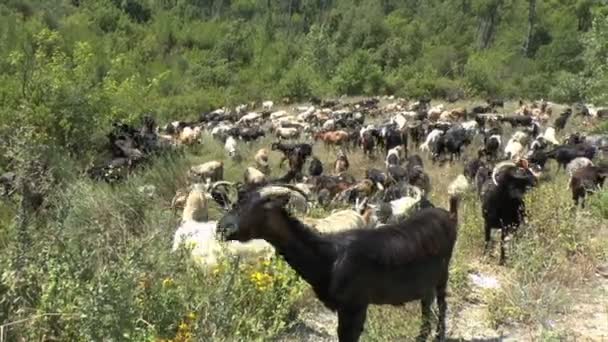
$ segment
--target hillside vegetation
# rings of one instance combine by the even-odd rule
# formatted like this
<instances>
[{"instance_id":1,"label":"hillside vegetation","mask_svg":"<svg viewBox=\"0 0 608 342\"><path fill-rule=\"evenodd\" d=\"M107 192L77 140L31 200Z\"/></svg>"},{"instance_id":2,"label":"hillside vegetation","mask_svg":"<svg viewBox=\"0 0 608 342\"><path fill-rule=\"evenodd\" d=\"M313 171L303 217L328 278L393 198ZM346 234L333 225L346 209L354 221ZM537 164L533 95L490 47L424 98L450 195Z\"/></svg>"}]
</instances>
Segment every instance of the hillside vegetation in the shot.
<instances>
[{"instance_id":1,"label":"hillside vegetation","mask_svg":"<svg viewBox=\"0 0 608 342\"><path fill-rule=\"evenodd\" d=\"M329 96L386 93L409 97L424 95L449 98L492 95L509 98L548 98L555 101L589 100L599 105L607 102L608 9L600 0L465 0L451 1L429 0L283 0L277 1L255 0L7 0L0 5L0 119L3 124L31 125L37 128L38 133L75 153L84 152L80 147L114 119L134 120L147 111L163 118L183 119L223 105L270 98L306 99L311 96Z\"/></svg>"},{"instance_id":2,"label":"hillside vegetation","mask_svg":"<svg viewBox=\"0 0 608 342\"><path fill-rule=\"evenodd\" d=\"M17 172L16 193L0 202L0 340L10 341L249 341L290 338L306 311L318 316L317 303L306 284L279 258L250 265L231 260L205 273L184 252L171 253L172 236L181 218L169 208L174 194L186 185L188 167L210 160L225 160L225 179L239 181L257 149L271 145L269 137L238 149L245 159L238 163L227 158L221 144L205 132L201 144L156 157L118 186L90 181L83 173L105 146L107 132L115 120L137 124L149 113L161 124L174 120L187 120L220 106L272 99L278 104L285 96L295 103L316 97L391 94L412 98L425 95L441 100L491 97L545 99L566 103L585 101L599 105L608 103L608 8L598 0L457 0L8 0L0 2L0 172ZM591 196L587 210L574 210L564 174L551 171L554 179L534 190L527 198L531 228L514 237L507 266L498 268L496 258L483 255L482 220L477 196L468 194L461 205L462 224L451 270L449 318L465 321L461 326L450 323L449 337L459 338L468 316L458 314L472 303L483 303L483 316L477 321L496 328L527 326L533 339L578 336L578 322L562 321L557 329L547 323L558 317L569 317L582 292L591 297L592 309L605 314L607 305L593 280L595 267L608 259L608 193ZM375 341L410 340L416 333L420 309L414 304L396 308L374 307L363 339ZM461 170L461 164L428 167L434 190L430 200L445 208L448 196L442 191ZM494 275L504 286L481 293L474 292L467 276L475 272ZM382 165L382 158L370 162L358 150L349 156L358 179L366 167ZM314 152L327 166L334 162L336 153L316 143ZM279 153L271 152L272 177L285 174L278 166ZM563 134L584 128L582 120L577 116ZM144 185L154 185L157 191L151 198L137 190ZM219 208L211 207L211 219L219 219ZM515 102L509 102L505 114L515 109ZM321 218L329 213L321 210L312 214ZM474 102L458 102L471 108Z\"/></svg>"}]
</instances>

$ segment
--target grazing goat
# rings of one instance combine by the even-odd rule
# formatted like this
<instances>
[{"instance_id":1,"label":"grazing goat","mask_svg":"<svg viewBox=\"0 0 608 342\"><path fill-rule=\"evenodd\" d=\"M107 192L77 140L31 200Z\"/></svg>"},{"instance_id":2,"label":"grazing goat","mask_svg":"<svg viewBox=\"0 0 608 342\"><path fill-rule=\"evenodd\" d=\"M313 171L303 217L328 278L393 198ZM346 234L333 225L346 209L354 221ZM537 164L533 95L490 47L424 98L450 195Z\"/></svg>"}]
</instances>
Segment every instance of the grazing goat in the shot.
<instances>
[{"instance_id":1,"label":"grazing goat","mask_svg":"<svg viewBox=\"0 0 608 342\"><path fill-rule=\"evenodd\" d=\"M497 134L492 134L484 140L484 147L482 150L483 154L490 160L494 160L498 159L499 150L502 144L502 140L501 135Z\"/></svg>"},{"instance_id":2,"label":"grazing goat","mask_svg":"<svg viewBox=\"0 0 608 342\"><path fill-rule=\"evenodd\" d=\"M571 108L568 108L555 120L554 124L556 131L560 131L564 129L567 123L567 121L573 113Z\"/></svg>"},{"instance_id":3,"label":"grazing goat","mask_svg":"<svg viewBox=\"0 0 608 342\"><path fill-rule=\"evenodd\" d=\"M256 260L262 257L270 257L273 252L273 247L263 240L254 240L244 243L233 241L222 243L218 238L216 221L205 222L208 216L208 207L207 198L209 196L202 184L195 184L189 194L182 215L182 220L180 225L174 235L172 250L176 251L182 244L186 245L190 252L191 257L202 266L210 268L218 264L218 260L226 251L228 255L232 255L242 257L255 257ZM221 248L223 244L227 248Z\"/></svg>"},{"instance_id":4,"label":"grazing goat","mask_svg":"<svg viewBox=\"0 0 608 342\"><path fill-rule=\"evenodd\" d=\"M257 151L254 157L254 160L256 164L256 168L257 168L261 171L266 174L268 174L270 170L269 165L269 153L267 149L263 148Z\"/></svg>"},{"instance_id":5,"label":"grazing goat","mask_svg":"<svg viewBox=\"0 0 608 342\"><path fill-rule=\"evenodd\" d=\"M378 217L378 221L385 223L388 222L397 222L410 214L415 207L422 199L424 194L422 190L415 186L407 186L405 195L387 202L382 202L379 206L369 205L374 209L376 217ZM399 192L399 187L399 183L395 189ZM387 193L391 194L391 189L387 189Z\"/></svg>"},{"instance_id":6,"label":"grazing goat","mask_svg":"<svg viewBox=\"0 0 608 342\"><path fill-rule=\"evenodd\" d=\"M396 146L388 151L385 162L387 168L390 166L397 166L401 164L401 160L400 155L403 148L402 146Z\"/></svg>"},{"instance_id":7,"label":"grazing goat","mask_svg":"<svg viewBox=\"0 0 608 342\"><path fill-rule=\"evenodd\" d=\"M448 189L448 194L451 196L459 196L465 193L469 190L470 186L470 184L468 180L465 176L461 174L462 175L458 175L456 179L449 184Z\"/></svg>"},{"instance_id":8,"label":"grazing goat","mask_svg":"<svg viewBox=\"0 0 608 342\"><path fill-rule=\"evenodd\" d=\"M237 152L236 147L237 149L237 144L236 139L233 138L235 137L229 136L228 137L225 143L225 150L229 157L235 159L237 156Z\"/></svg>"},{"instance_id":9,"label":"grazing goat","mask_svg":"<svg viewBox=\"0 0 608 342\"><path fill-rule=\"evenodd\" d=\"M322 219L304 219L303 222L322 233L333 233L358 229L374 228L375 223L373 219L371 208L367 208L361 213L350 209L337 211Z\"/></svg>"},{"instance_id":10,"label":"grazing goat","mask_svg":"<svg viewBox=\"0 0 608 342\"><path fill-rule=\"evenodd\" d=\"M276 129L275 133L278 139L295 139L299 137L300 135L300 129L292 127L280 127Z\"/></svg>"},{"instance_id":11,"label":"grazing goat","mask_svg":"<svg viewBox=\"0 0 608 342\"><path fill-rule=\"evenodd\" d=\"M321 161L316 157L312 157L309 167L309 172L310 176L320 176L323 172L323 165Z\"/></svg>"},{"instance_id":12,"label":"grazing goat","mask_svg":"<svg viewBox=\"0 0 608 342\"><path fill-rule=\"evenodd\" d=\"M334 164L334 173L339 174L348 170L350 165L347 156L343 153L339 153L336 160Z\"/></svg>"},{"instance_id":13,"label":"grazing goat","mask_svg":"<svg viewBox=\"0 0 608 342\"><path fill-rule=\"evenodd\" d=\"M244 182L247 184L262 184L266 182L266 175L261 171L253 167L249 167L245 170L244 177Z\"/></svg>"},{"instance_id":14,"label":"grazing goat","mask_svg":"<svg viewBox=\"0 0 608 342\"><path fill-rule=\"evenodd\" d=\"M328 308L338 313L338 336L340 342L357 342L363 330L369 304L389 304L396 305L415 300L421 300L422 322L418 340L426 340L431 330L430 316L432 302L436 298L439 309L436 335L439 340L445 339L445 323L447 307L446 295L449 273L449 265L457 235L458 199L451 198L449 211L437 208L423 209L402 222L374 229L360 229L330 234L320 234L291 216L283 207L282 200L265 198L255 193L251 193L221 219L218 226L228 240L247 241L257 238L267 240L295 271L310 284L320 301Z\"/></svg>"},{"instance_id":15,"label":"grazing goat","mask_svg":"<svg viewBox=\"0 0 608 342\"><path fill-rule=\"evenodd\" d=\"M192 178L204 181L208 179L211 181L218 181L223 180L223 161L210 161L196 166L191 167L188 173L190 178Z\"/></svg>"},{"instance_id":16,"label":"grazing goat","mask_svg":"<svg viewBox=\"0 0 608 342\"><path fill-rule=\"evenodd\" d=\"M192 145L198 142L200 138L201 134L201 127L199 126L192 128L188 126L189 127L184 127L180 134L179 133L178 141L180 144L187 145Z\"/></svg>"},{"instance_id":17,"label":"grazing goat","mask_svg":"<svg viewBox=\"0 0 608 342\"><path fill-rule=\"evenodd\" d=\"M339 131L318 132L314 136L314 141L322 140L326 146L333 145L344 145L349 139L349 133L340 129Z\"/></svg>"},{"instance_id":18,"label":"grazing goat","mask_svg":"<svg viewBox=\"0 0 608 342\"><path fill-rule=\"evenodd\" d=\"M566 169L567 174L571 177L572 177L575 172L580 169L585 167L592 166L594 165L592 161L589 159L585 157L577 157L567 164Z\"/></svg>"},{"instance_id":19,"label":"grazing goat","mask_svg":"<svg viewBox=\"0 0 608 342\"><path fill-rule=\"evenodd\" d=\"M583 143L584 144L570 145L565 145L559 146L553 150L545 154L547 159L555 159L558 164L558 170L563 167L564 168L573 160L578 157L585 157L591 160L594 158L597 149L593 146Z\"/></svg>"},{"instance_id":20,"label":"grazing goat","mask_svg":"<svg viewBox=\"0 0 608 342\"><path fill-rule=\"evenodd\" d=\"M268 111L272 110L272 109L274 105L273 101L265 101L262 103L262 107L264 111Z\"/></svg>"},{"instance_id":21,"label":"grazing goat","mask_svg":"<svg viewBox=\"0 0 608 342\"><path fill-rule=\"evenodd\" d=\"M464 167L463 174L469 181L473 181L474 180L476 175L479 168L485 165L485 163L481 158L483 155L483 150L479 150L481 151L478 151L478 158L476 158L465 163Z\"/></svg>"},{"instance_id":22,"label":"grazing goat","mask_svg":"<svg viewBox=\"0 0 608 342\"><path fill-rule=\"evenodd\" d=\"M444 131L439 129L433 129L427 136L425 142L420 145L419 149L422 151L430 151L432 146L438 141L440 136L444 135Z\"/></svg>"},{"instance_id":23,"label":"grazing goat","mask_svg":"<svg viewBox=\"0 0 608 342\"><path fill-rule=\"evenodd\" d=\"M482 194L482 213L484 220L484 226L486 247L486 251L489 249L491 241L491 229L501 229L500 258L499 264L504 264L505 258L504 244L508 233L512 230L516 230L523 221L525 214L524 195L528 188L533 186L536 181L535 177L530 170L520 167L514 163L510 162L504 162L497 165L492 174L489 186L486 192ZM497 177L500 172L500 177Z\"/></svg>"},{"instance_id":24,"label":"grazing goat","mask_svg":"<svg viewBox=\"0 0 608 342\"><path fill-rule=\"evenodd\" d=\"M593 193L603 186L604 181L608 176L608 166L598 167L600 166L586 166L575 171L572 175L569 185L572 192L572 198L576 205L581 205L584 209L586 195Z\"/></svg>"}]
</instances>

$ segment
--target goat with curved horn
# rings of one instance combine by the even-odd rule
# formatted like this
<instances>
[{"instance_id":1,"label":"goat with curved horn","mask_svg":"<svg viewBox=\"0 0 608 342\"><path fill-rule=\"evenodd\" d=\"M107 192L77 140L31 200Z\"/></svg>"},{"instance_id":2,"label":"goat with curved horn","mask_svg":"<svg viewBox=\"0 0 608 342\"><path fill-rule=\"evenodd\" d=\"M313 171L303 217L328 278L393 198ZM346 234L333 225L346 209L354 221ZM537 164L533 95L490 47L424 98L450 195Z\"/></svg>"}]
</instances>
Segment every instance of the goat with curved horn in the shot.
<instances>
[{"instance_id":1,"label":"goat with curved horn","mask_svg":"<svg viewBox=\"0 0 608 342\"><path fill-rule=\"evenodd\" d=\"M504 169L508 167L513 167L518 165L514 162L509 160L497 164L494 168L492 172L491 178L494 184L498 186L498 183L496 179L496 176Z\"/></svg>"}]
</instances>

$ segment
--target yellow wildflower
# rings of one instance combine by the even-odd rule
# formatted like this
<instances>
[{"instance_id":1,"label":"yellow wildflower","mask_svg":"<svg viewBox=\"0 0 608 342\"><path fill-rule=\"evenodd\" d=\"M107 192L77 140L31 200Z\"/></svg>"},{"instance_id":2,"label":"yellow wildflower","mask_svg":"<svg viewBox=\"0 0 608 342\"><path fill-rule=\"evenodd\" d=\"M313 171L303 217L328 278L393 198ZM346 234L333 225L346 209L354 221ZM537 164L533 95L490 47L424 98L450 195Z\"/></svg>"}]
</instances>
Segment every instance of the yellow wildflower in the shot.
<instances>
[{"instance_id":1,"label":"yellow wildflower","mask_svg":"<svg viewBox=\"0 0 608 342\"><path fill-rule=\"evenodd\" d=\"M250 276L250 280L254 283L258 290L263 291L264 291L272 284L273 280L272 276L266 273L255 271L257 272L253 272Z\"/></svg>"},{"instance_id":2,"label":"yellow wildflower","mask_svg":"<svg viewBox=\"0 0 608 342\"><path fill-rule=\"evenodd\" d=\"M191 320L195 320L197 316L195 312L190 312L187 314L187 318Z\"/></svg>"},{"instance_id":3,"label":"yellow wildflower","mask_svg":"<svg viewBox=\"0 0 608 342\"><path fill-rule=\"evenodd\" d=\"M173 286L174 284L174 280L170 277L168 277L164 279L162 283L163 288L167 288Z\"/></svg>"},{"instance_id":4,"label":"yellow wildflower","mask_svg":"<svg viewBox=\"0 0 608 342\"><path fill-rule=\"evenodd\" d=\"M187 323L183 322L181 322L178 327L178 330L183 331L185 331L189 330L189 327Z\"/></svg>"}]
</instances>

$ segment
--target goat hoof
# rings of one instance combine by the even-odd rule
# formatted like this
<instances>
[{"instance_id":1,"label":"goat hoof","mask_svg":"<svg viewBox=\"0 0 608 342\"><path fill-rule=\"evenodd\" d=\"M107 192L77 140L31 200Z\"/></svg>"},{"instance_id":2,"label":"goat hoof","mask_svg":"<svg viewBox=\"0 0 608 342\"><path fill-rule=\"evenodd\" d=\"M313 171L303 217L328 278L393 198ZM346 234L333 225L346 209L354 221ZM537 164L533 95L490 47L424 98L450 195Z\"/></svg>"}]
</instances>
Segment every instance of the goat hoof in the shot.
<instances>
[{"instance_id":1,"label":"goat hoof","mask_svg":"<svg viewBox=\"0 0 608 342\"><path fill-rule=\"evenodd\" d=\"M444 335L439 335L439 334L435 336L434 341L437 342L444 342L446 340Z\"/></svg>"}]
</instances>

